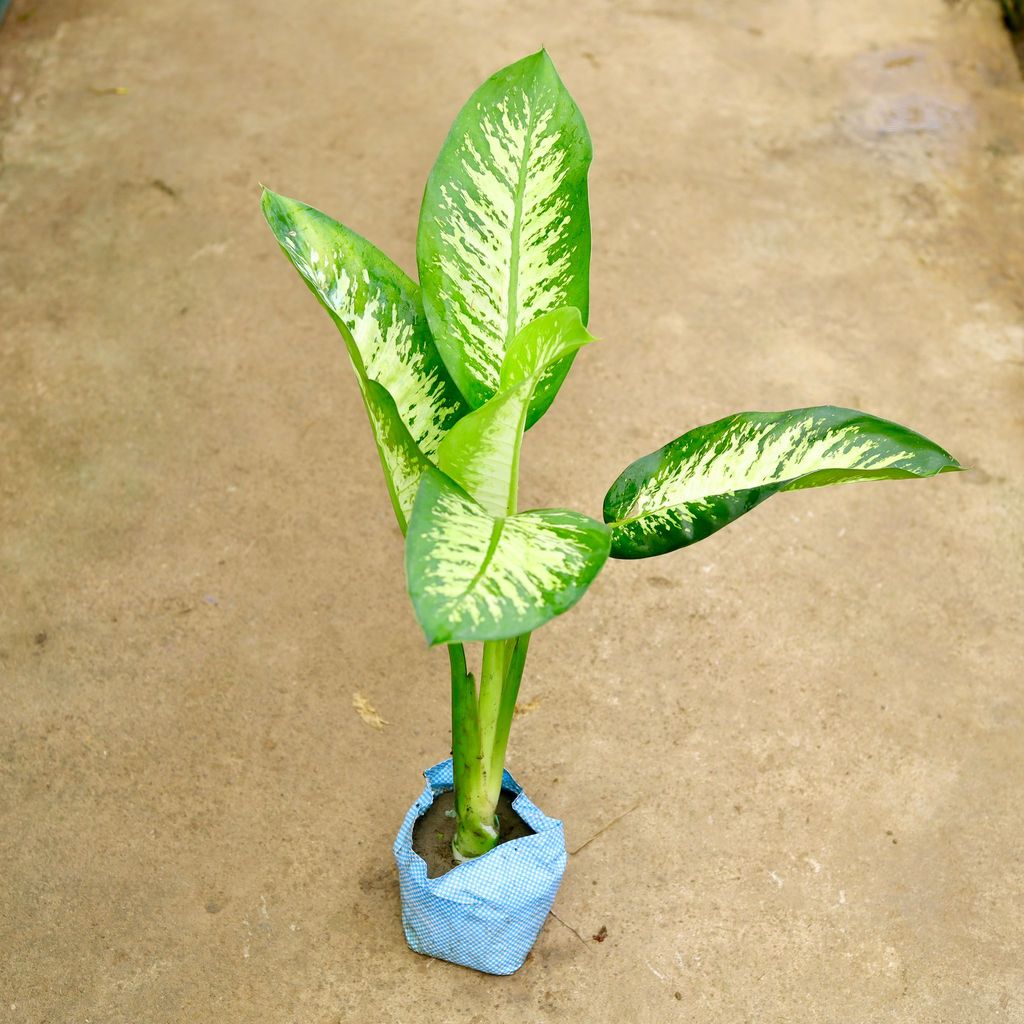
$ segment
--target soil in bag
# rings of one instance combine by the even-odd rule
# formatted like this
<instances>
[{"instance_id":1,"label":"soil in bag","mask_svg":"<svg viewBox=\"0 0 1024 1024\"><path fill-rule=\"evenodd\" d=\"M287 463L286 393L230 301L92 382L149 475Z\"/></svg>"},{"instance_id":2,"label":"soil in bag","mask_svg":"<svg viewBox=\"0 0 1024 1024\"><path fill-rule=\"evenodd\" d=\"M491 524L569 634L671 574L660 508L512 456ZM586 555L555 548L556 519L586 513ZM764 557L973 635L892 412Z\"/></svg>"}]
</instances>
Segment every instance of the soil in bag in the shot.
<instances>
[{"instance_id":1,"label":"soil in bag","mask_svg":"<svg viewBox=\"0 0 1024 1024\"><path fill-rule=\"evenodd\" d=\"M413 834L413 850L426 862L428 878L438 877L457 866L452 854L451 846L456 827L454 812L454 792L449 790L435 795L432 805L427 810L415 823ZM496 809L499 819L499 844L534 834L533 829L511 808L515 795L503 789Z\"/></svg>"}]
</instances>

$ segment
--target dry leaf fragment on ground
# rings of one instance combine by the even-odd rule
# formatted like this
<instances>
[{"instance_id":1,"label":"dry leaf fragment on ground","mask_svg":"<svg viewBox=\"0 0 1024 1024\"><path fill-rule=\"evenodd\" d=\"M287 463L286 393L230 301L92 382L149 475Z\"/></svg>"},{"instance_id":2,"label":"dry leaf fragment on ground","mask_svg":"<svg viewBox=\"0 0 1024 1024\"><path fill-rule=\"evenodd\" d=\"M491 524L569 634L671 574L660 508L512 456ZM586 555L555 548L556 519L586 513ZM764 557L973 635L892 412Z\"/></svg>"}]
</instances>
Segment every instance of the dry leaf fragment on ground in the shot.
<instances>
[{"instance_id":1,"label":"dry leaf fragment on ground","mask_svg":"<svg viewBox=\"0 0 1024 1024\"><path fill-rule=\"evenodd\" d=\"M380 715L367 698L360 693L357 692L353 694L352 703L354 708L361 719L364 723L377 730L382 730L387 723Z\"/></svg>"},{"instance_id":2,"label":"dry leaf fragment on ground","mask_svg":"<svg viewBox=\"0 0 1024 1024\"><path fill-rule=\"evenodd\" d=\"M540 705L540 699L533 699L527 702L521 702L516 705L514 712L514 717L519 717L528 714L537 709Z\"/></svg>"}]
</instances>

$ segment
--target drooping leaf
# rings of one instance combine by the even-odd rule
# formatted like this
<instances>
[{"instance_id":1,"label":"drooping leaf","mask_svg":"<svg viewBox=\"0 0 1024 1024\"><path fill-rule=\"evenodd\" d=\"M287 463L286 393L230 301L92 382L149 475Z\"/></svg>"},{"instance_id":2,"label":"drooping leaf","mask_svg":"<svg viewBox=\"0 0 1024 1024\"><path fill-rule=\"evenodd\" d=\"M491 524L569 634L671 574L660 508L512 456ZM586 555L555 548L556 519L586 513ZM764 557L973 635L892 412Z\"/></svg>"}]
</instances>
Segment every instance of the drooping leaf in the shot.
<instances>
[{"instance_id":1,"label":"drooping leaf","mask_svg":"<svg viewBox=\"0 0 1024 1024\"><path fill-rule=\"evenodd\" d=\"M594 340L583 326L579 311L572 307L563 307L539 317L519 332L507 351L502 367L497 391L486 403L460 420L444 438L438 450L437 463L442 470L480 503L491 515L500 516L513 513L516 507L520 451L529 408L536 389L548 368Z\"/></svg>"},{"instance_id":2,"label":"drooping leaf","mask_svg":"<svg viewBox=\"0 0 1024 1024\"><path fill-rule=\"evenodd\" d=\"M444 434L468 410L436 351L423 310L419 288L399 267L366 240L323 213L301 202L264 190L262 201L264 215L283 251L338 326L361 385L400 525L406 523L419 479L393 480L390 474L400 465L407 471L417 464L411 448L418 448L428 458L433 457ZM390 406L375 389L367 390L365 382L376 382L391 399ZM392 409L399 422L390 424ZM385 446L398 445L393 452Z\"/></svg>"},{"instance_id":3,"label":"drooping leaf","mask_svg":"<svg viewBox=\"0 0 1024 1024\"><path fill-rule=\"evenodd\" d=\"M503 639L527 633L574 606L607 560L610 541L608 527L579 513L566 510L536 510L505 517L493 517L443 473L431 467L422 477L406 540L406 567L408 587L416 615L430 644Z\"/></svg>"},{"instance_id":4,"label":"drooping leaf","mask_svg":"<svg viewBox=\"0 0 1024 1024\"><path fill-rule=\"evenodd\" d=\"M696 542L721 529L775 493L855 480L927 477L961 468L956 460L935 443L905 427L855 410L826 406L778 412L751 412L736 414L687 432L662 448L632 463L617 479L604 499L604 520L613 528L612 557L639 558L665 553Z\"/></svg>"},{"instance_id":5,"label":"drooping leaf","mask_svg":"<svg viewBox=\"0 0 1024 1024\"><path fill-rule=\"evenodd\" d=\"M519 332L540 315L561 306L576 306L586 323L589 293L590 229L586 174L593 154L585 122L544 50L495 73L472 95L455 120L427 182L419 224L417 256L426 312L442 358L469 404L478 408L497 390L504 353ZM569 356L550 370L536 392L527 425L532 425L551 403L572 362Z\"/></svg>"}]
</instances>

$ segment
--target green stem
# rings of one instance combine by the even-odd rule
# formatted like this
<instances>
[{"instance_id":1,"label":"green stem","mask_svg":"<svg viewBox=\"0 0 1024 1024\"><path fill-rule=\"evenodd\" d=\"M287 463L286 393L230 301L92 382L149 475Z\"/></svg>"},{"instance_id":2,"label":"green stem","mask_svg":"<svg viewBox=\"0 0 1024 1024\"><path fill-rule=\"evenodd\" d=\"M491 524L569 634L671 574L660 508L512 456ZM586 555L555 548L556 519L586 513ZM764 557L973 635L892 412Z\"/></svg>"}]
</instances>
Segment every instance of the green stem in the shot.
<instances>
[{"instance_id":1,"label":"green stem","mask_svg":"<svg viewBox=\"0 0 1024 1024\"><path fill-rule=\"evenodd\" d=\"M508 640L485 641L483 649L479 703L480 747L485 756L485 774L490 770L490 753L494 745L500 708L507 661Z\"/></svg>"},{"instance_id":2,"label":"green stem","mask_svg":"<svg viewBox=\"0 0 1024 1024\"><path fill-rule=\"evenodd\" d=\"M478 700L473 676L467 670L464 648L461 644L449 645L452 688L452 748L457 827L452 846L457 861L482 855L497 845L499 830L496 809L500 795L507 744L529 643L529 633L513 639L485 642Z\"/></svg>"},{"instance_id":3,"label":"green stem","mask_svg":"<svg viewBox=\"0 0 1024 1024\"><path fill-rule=\"evenodd\" d=\"M479 745L477 726L475 684L467 669L463 644L450 644L448 648L451 671L452 744L454 788L456 799L456 809L460 819L464 813L465 794L470 787Z\"/></svg>"},{"instance_id":4,"label":"green stem","mask_svg":"<svg viewBox=\"0 0 1024 1024\"><path fill-rule=\"evenodd\" d=\"M464 649L461 644L448 645L451 668L452 700L452 738L453 774L457 820L458 824L452 846L457 861L478 856L493 848L497 840L497 826L493 804L488 800L485 770L486 763L481 744L476 689L472 674L467 671Z\"/></svg>"},{"instance_id":5,"label":"green stem","mask_svg":"<svg viewBox=\"0 0 1024 1024\"><path fill-rule=\"evenodd\" d=\"M488 797L496 804L500 793L508 741L527 653L530 637L529 632L509 641L509 651L496 724L494 740L491 750L488 778Z\"/></svg>"}]
</instances>

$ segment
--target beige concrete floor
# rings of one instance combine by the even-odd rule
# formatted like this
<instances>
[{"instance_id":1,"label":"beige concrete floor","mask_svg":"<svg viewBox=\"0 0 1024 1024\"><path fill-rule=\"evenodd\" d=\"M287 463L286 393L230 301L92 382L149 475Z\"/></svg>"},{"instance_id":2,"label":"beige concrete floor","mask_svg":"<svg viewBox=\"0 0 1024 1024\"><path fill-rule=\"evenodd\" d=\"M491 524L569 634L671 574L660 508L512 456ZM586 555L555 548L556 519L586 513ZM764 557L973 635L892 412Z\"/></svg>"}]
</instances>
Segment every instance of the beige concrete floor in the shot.
<instances>
[{"instance_id":1,"label":"beige concrete floor","mask_svg":"<svg viewBox=\"0 0 1024 1024\"><path fill-rule=\"evenodd\" d=\"M383 1022L1024 1022L1021 646L1024 88L991 3L930 0L538 3L86 1L16 2L0 37L3 162L0 178L1 531L0 536L0 1020L20 1024ZM425 649L404 594L402 553L354 384L331 326L278 253L258 213L258 180L324 208L372 238L411 270L420 187L456 108L486 74L544 42L584 111L595 140L592 329L607 342L586 353L525 452L524 502L593 511L624 464L691 426L736 410L837 402L908 422L947 446L975 471L928 482L848 487L780 497L698 547L656 561L611 564L580 607L536 637L509 762L538 804L564 818L572 850L629 811L576 855L528 966L500 980L415 956L404 947L389 843L429 764L447 754L446 659ZM389 723L375 732L352 709L358 691Z\"/></svg>"}]
</instances>

